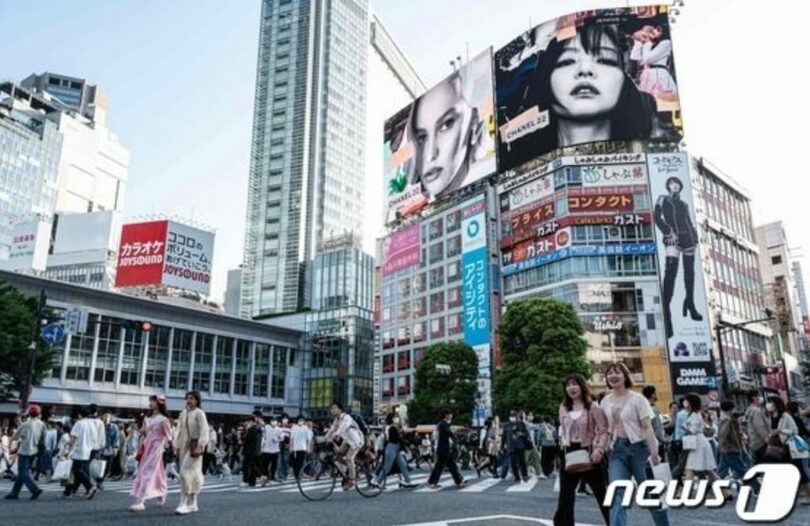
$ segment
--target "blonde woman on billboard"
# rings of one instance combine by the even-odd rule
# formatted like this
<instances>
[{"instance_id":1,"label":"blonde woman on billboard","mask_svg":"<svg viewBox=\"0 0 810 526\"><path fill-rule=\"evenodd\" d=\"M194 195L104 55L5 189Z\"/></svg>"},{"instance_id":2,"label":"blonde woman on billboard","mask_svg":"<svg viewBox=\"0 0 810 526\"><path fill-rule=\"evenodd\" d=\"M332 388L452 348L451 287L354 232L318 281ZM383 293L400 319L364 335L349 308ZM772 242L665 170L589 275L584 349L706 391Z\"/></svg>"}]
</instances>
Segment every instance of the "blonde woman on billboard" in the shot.
<instances>
[{"instance_id":1,"label":"blonde woman on billboard","mask_svg":"<svg viewBox=\"0 0 810 526\"><path fill-rule=\"evenodd\" d=\"M685 319L688 313L693 321L703 320L694 303L695 273L695 253L699 240L696 228L692 222L688 204L680 198L684 183L677 177L669 177L665 184L668 194L659 196L654 209L655 223L663 236L666 258L664 263L663 300L666 335L669 340L673 335L672 315L670 305L674 294L679 262L682 256L684 271L684 302L682 308L682 315Z\"/></svg>"},{"instance_id":2,"label":"blonde woman on billboard","mask_svg":"<svg viewBox=\"0 0 810 526\"><path fill-rule=\"evenodd\" d=\"M472 164L486 157L491 146L486 123L479 116L478 109L472 105L468 98L469 86L474 79L464 78L471 76L455 72L412 104L408 133L415 147L414 163L410 184L420 183L425 193L431 198L441 197L462 187Z\"/></svg>"}]
</instances>

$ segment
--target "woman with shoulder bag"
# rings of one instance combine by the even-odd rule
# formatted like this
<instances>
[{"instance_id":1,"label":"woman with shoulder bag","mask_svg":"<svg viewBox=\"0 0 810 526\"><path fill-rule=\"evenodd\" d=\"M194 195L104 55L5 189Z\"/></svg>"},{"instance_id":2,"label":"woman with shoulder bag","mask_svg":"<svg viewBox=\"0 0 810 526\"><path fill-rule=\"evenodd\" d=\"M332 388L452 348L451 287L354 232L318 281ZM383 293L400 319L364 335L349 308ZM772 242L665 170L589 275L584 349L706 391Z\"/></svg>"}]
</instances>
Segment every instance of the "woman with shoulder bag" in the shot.
<instances>
[{"instance_id":1,"label":"woman with shoulder bag","mask_svg":"<svg viewBox=\"0 0 810 526\"><path fill-rule=\"evenodd\" d=\"M687 435L684 436L684 450L688 452L684 475L686 480L692 479L695 474L705 474L710 480L716 480L718 477L714 471L717 467L713 451L705 432L706 428L703 416L701 412L701 399L697 394L692 393L685 395L684 406L689 414L686 425Z\"/></svg>"},{"instance_id":2,"label":"woman with shoulder bag","mask_svg":"<svg viewBox=\"0 0 810 526\"><path fill-rule=\"evenodd\" d=\"M601 465L608 443L608 430L607 419L598 405L592 399L585 378L579 374L570 374L563 382L565 396L559 410L561 426L560 445L562 449L562 468L560 472L560 488L557 510L554 517L554 526L575 526L574 509L577 487L582 480L591 487L606 524L610 524L609 519L610 508L602 505L607 491Z\"/></svg>"},{"instance_id":3,"label":"woman with shoulder bag","mask_svg":"<svg viewBox=\"0 0 810 526\"><path fill-rule=\"evenodd\" d=\"M772 396L767 399L766 410L772 418L772 429L769 435L768 451L766 453L770 460L776 462L792 463L798 470L800 474L800 484L805 493L805 500L803 504L810 505L810 479L804 468L804 459L810 455L806 448L807 444L799 435L799 429L795 421L788 411L785 403L779 396ZM777 444L781 444L784 452L781 459L776 458ZM803 444L803 452L796 444ZM799 438L800 442L795 440Z\"/></svg>"}]
</instances>

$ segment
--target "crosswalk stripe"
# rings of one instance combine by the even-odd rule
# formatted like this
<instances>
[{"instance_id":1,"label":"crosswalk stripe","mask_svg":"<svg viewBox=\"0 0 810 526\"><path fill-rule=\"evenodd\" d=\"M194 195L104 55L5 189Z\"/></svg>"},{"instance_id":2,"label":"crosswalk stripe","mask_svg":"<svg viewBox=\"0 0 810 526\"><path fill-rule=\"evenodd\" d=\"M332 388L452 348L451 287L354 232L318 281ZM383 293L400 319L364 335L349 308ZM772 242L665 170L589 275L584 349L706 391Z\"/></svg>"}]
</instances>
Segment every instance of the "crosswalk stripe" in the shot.
<instances>
[{"instance_id":1,"label":"crosswalk stripe","mask_svg":"<svg viewBox=\"0 0 810 526\"><path fill-rule=\"evenodd\" d=\"M531 478L528 482L525 483L515 484L506 489L507 492L531 492L533 488L537 485L539 479L535 478Z\"/></svg>"},{"instance_id":2,"label":"crosswalk stripe","mask_svg":"<svg viewBox=\"0 0 810 526\"><path fill-rule=\"evenodd\" d=\"M491 478L487 478L489 479L484 479L477 483L462 489L461 492L466 493L478 493L483 492L488 489L500 483L502 479Z\"/></svg>"}]
</instances>

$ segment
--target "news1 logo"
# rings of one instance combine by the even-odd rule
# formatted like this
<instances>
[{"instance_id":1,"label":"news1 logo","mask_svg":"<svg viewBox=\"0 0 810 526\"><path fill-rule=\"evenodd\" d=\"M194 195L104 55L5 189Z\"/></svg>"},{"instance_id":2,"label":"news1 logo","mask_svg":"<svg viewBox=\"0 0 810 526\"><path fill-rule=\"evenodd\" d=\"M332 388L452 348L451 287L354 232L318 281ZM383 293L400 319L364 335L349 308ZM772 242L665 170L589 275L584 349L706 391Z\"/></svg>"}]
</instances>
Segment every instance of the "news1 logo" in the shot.
<instances>
[{"instance_id":1,"label":"news1 logo","mask_svg":"<svg viewBox=\"0 0 810 526\"><path fill-rule=\"evenodd\" d=\"M717 508L723 506L725 502L724 492L730 490L731 480L719 480L711 482L707 480L681 482L674 480L668 483L661 480L650 479L643 482L637 486L630 480L618 480L610 483L603 504L609 508L617 497L621 499L621 506L630 507L634 504L642 508L658 508L665 506L672 508ZM748 470L742 480L744 484L762 475L760 492L755 500L752 488L746 484L740 488L735 507L738 517L747 522L777 522L787 517L794 509L801 478L799 470L793 464L758 464Z\"/></svg>"}]
</instances>

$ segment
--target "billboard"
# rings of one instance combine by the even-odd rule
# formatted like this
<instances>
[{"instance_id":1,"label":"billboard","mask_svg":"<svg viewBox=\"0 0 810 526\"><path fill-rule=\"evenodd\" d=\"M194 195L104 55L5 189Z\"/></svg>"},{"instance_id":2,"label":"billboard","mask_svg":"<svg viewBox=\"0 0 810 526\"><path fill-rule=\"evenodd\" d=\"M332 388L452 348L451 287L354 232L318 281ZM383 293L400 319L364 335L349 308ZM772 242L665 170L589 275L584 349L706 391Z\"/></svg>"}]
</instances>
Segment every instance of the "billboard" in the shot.
<instances>
[{"instance_id":1,"label":"billboard","mask_svg":"<svg viewBox=\"0 0 810 526\"><path fill-rule=\"evenodd\" d=\"M420 224L417 223L401 229L395 232L384 240L382 244L382 258L383 266L382 275L386 276L420 264L421 248L420 250L421 236Z\"/></svg>"},{"instance_id":2,"label":"billboard","mask_svg":"<svg viewBox=\"0 0 810 526\"><path fill-rule=\"evenodd\" d=\"M155 285L162 285L192 291L204 295L209 295L215 234L172 221L163 220L123 225L121 236L115 286L120 287Z\"/></svg>"},{"instance_id":3,"label":"billboard","mask_svg":"<svg viewBox=\"0 0 810 526\"><path fill-rule=\"evenodd\" d=\"M48 222L37 220L18 222L12 226L8 261L2 262L3 269L11 271L24 272L37 271L41 272L46 270L52 225Z\"/></svg>"},{"instance_id":4,"label":"billboard","mask_svg":"<svg viewBox=\"0 0 810 526\"><path fill-rule=\"evenodd\" d=\"M418 212L429 203L490 175L496 171L494 98L491 50L487 50L453 73L387 121L384 128L385 224L390 223L398 219Z\"/></svg>"},{"instance_id":5,"label":"billboard","mask_svg":"<svg viewBox=\"0 0 810 526\"><path fill-rule=\"evenodd\" d=\"M648 154L648 168L650 179L650 189L654 206L654 217L661 292L661 302L674 395L692 392L704 394L716 389L716 379L711 350L712 340L701 260L699 236L695 221L695 210L690 176L688 155L680 153Z\"/></svg>"},{"instance_id":6,"label":"billboard","mask_svg":"<svg viewBox=\"0 0 810 526\"><path fill-rule=\"evenodd\" d=\"M559 148L594 142L616 140L645 140L680 141L682 135L679 98L666 5L579 12L543 23L522 34L495 53L496 103L498 127L499 168L502 173Z\"/></svg>"}]
</instances>

